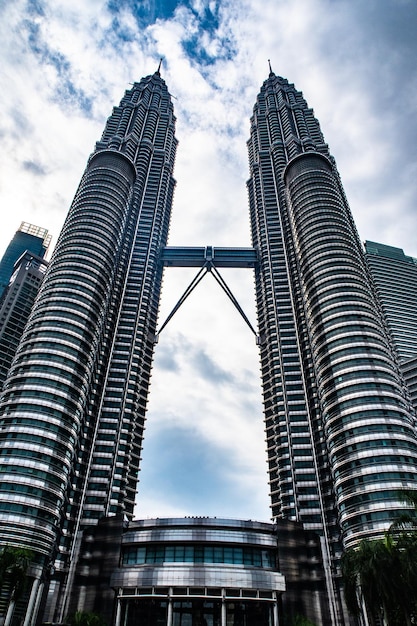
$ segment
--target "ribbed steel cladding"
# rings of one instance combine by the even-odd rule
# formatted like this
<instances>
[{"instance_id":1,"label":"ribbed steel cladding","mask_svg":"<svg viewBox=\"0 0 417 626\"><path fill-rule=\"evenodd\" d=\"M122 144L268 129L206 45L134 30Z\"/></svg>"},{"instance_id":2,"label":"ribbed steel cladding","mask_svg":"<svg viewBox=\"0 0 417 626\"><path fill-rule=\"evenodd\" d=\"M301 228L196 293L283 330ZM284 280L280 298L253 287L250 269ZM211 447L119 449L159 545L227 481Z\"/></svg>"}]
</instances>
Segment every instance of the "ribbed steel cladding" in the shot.
<instances>
[{"instance_id":1,"label":"ribbed steel cladding","mask_svg":"<svg viewBox=\"0 0 417 626\"><path fill-rule=\"evenodd\" d=\"M302 463L300 454L311 462L312 450L305 399L299 400L294 407L292 386L296 384L289 380L297 377L297 386L302 380L301 365L297 347L297 336L293 319L290 289L284 252L280 219L276 209L276 191L269 153L260 156L259 167L252 167L252 178L249 185L252 211L252 231L254 245L261 250L261 267L257 275L257 292L260 335L263 336L262 353L263 386L270 473L270 490L273 515L302 520L311 528L322 529L322 523L317 491L306 498L300 497L299 485L302 481L296 476L301 472L297 465ZM253 154L253 144L269 141L265 117L256 115L257 128L252 127L249 153ZM301 418L300 407L302 403L305 427L302 444L290 427L291 415L296 412L298 425ZM292 463L294 452L298 455L297 464ZM291 354L283 355L282 350L287 351L291 348ZM271 114L268 119L269 126L274 118ZM287 370L291 360L291 375ZM281 156L280 161L285 165L285 159ZM275 157L279 159L277 147ZM277 367L281 361L281 372ZM253 187L258 192L253 195ZM315 498L316 506L311 506ZM253 210L256 205L256 218Z\"/></svg>"},{"instance_id":2,"label":"ribbed steel cladding","mask_svg":"<svg viewBox=\"0 0 417 626\"><path fill-rule=\"evenodd\" d=\"M122 148L130 157L135 159L137 175L131 206L131 252L113 347L102 393L103 403L99 411L99 427L92 455L92 474L86 486L84 522L92 522L105 513L123 512L131 518L133 512L145 414L146 399L151 371L153 347L148 337L155 333L162 269L157 262L160 248L166 244L174 183L172 173L176 147L173 112L168 93L162 81L151 78L148 85L152 90L152 98L145 92L142 99L137 98L137 85L121 103L126 107L122 112L117 134L128 132ZM108 477L97 477L95 468L109 470ZM125 372L123 388L118 381L121 370ZM110 450L109 433L113 435L113 446ZM133 101L139 102L137 107L131 107ZM120 116L120 108L115 112Z\"/></svg>"},{"instance_id":3,"label":"ribbed steel cladding","mask_svg":"<svg viewBox=\"0 0 417 626\"><path fill-rule=\"evenodd\" d=\"M346 210L331 173L330 162L327 171L317 168L317 157L305 155L303 159L305 171L290 177L288 185L289 209L294 240L299 260L301 280L304 292L307 324L310 332L324 422L326 426L332 416L350 415L351 427L358 424L378 423L378 428L359 437L344 425L340 429L327 428L328 443L333 474L337 475L344 463L360 457L362 473L370 465L376 473L375 454L381 450L381 438L388 446L384 450L400 460L400 455L412 455L416 458L417 449L397 372L393 367L387 339L374 312L377 308L367 283L367 277L359 254L359 243L344 217ZM395 488L388 491L386 485L374 485L374 492L379 491L380 496L369 500L369 484L358 485L353 492L337 491L341 522L347 541L353 534L356 539L366 533L363 515L370 513L369 522L386 524L386 512L390 504L398 504ZM390 408L396 411L404 432L397 431L393 442L392 420L383 413ZM350 363L345 370L340 369L329 385L329 371L332 365L343 361L349 353ZM386 357L385 366L380 368L375 361L364 367L363 360L373 354ZM349 310L356 316L356 325L350 333L346 317ZM325 320L333 322L324 331L323 324ZM342 431L344 435L335 446L335 439ZM351 252L340 256L340 250L345 248ZM352 374L352 363L358 362ZM357 506L362 493L366 495ZM347 383L343 374L350 375ZM306 165L311 160L311 171ZM397 490L403 484L398 480ZM287 174L291 174L291 163Z\"/></svg>"},{"instance_id":4,"label":"ribbed steel cladding","mask_svg":"<svg viewBox=\"0 0 417 626\"><path fill-rule=\"evenodd\" d=\"M127 203L132 182L120 175L120 170L115 177L111 170L103 171L93 160L83 179L60 237L38 300L25 332L18 355L6 385L2 409L3 419L12 424L15 416L25 415L34 425L10 426L8 439L4 444L2 457L11 452L15 463L21 466L21 482L16 483L15 474L2 473L4 480L14 480L16 485L12 491L1 490L0 499L4 504L0 511L10 511L24 497L24 506L20 506L10 527L10 517L0 514L1 525L0 537L6 541L11 534L16 542L16 523L21 534L20 542L46 555L50 553L63 502L72 460L76 450L87 390L93 371L93 365L104 312L107 306L108 291L105 286L111 283L115 265L113 257L124 228ZM32 456L37 447L45 460L45 470L58 475L61 481L60 487L46 480L42 482L42 493L31 495L27 490L35 482L30 466L25 473L26 461L25 451ZM62 428L58 436L53 435L46 421L45 428L39 427L39 413L32 408L34 404L47 414L49 406L55 416L58 411L60 426L67 426L68 430ZM63 311L63 302L73 300L75 290L85 295L82 299L76 298L78 310L73 313ZM79 220L95 224L94 249L88 231L81 232ZM44 350L48 343L48 360L40 373L37 346ZM75 381L73 372L62 366L63 357L77 362L77 375ZM32 441L24 442L22 433L31 432ZM24 377L13 376L23 365L25 369ZM34 523L43 528L42 533L32 532ZM117 171L120 159L117 155L115 161ZM51 375L51 370L60 372L59 376ZM42 444L34 446L38 436ZM10 439L18 433L19 439Z\"/></svg>"}]
</instances>

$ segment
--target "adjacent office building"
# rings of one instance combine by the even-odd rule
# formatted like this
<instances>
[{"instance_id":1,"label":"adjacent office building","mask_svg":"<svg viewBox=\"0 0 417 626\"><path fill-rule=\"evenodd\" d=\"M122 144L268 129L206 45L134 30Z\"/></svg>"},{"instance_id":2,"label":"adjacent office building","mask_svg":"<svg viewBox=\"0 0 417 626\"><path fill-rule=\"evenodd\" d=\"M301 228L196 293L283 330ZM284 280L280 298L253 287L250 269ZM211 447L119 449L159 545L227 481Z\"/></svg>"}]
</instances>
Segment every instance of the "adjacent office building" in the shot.
<instances>
[{"instance_id":1,"label":"adjacent office building","mask_svg":"<svg viewBox=\"0 0 417 626\"><path fill-rule=\"evenodd\" d=\"M417 259L407 255L399 248L369 241L365 241L365 247L367 263L370 270L377 295L386 321L393 345L397 353L401 370L408 387L414 407L417 413L417 269Z\"/></svg>"},{"instance_id":2,"label":"adjacent office building","mask_svg":"<svg viewBox=\"0 0 417 626\"><path fill-rule=\"evenodd\" d=\"M32 307L44 277L48 263L41 257L26 251L21 256L16 262L9 284L0 301L0 391L2 387L29 316Z\"/></svg>"},{"instance_id":3,"label":"adjacent office building","mask_svg":"<svg viewBox=\"0 0 417 626\"><path fill-rule=\"evenodd\" d=\"M1 389L30 313L33 304L46 270L47 264L44 260L51 240L51 236L46 229L23 221L10 242L0 262L0 391Z\"/></svg>"},{"instance_id":4,"label":"adjacent office building","mask_svg":"<svg viewBox=\"0 0 417 626\"><path fill-rule=\"evenodd\" d=\"M173 106L165 83L158 72L133 85L112 113L84 173L6 381L0 407L1 440L0 543L29 546L35 554L26 606L26 626L40 615L47 621L63 620L68 610L97 608L117 598L114 622L156 624L181 626L203 620L212 625L278 626L279 608L285 600L283 572L301 596L316 577L323 584L303 606L307 615L323 626L347 623L340 591L338 560L343 546L355 545L361 538L381 535L404 505L398 499L398 489L417 486L417 443L415 426L388 335L379 315L365 260L337 170L312 111L292 84L271 72L255 102L248 145L250 170L248 185L253 246L256 252L255 274L273 525L204 519L195 524L179 520L132 521L153 352L163 264L174 186L173 170L176 147ZM319 572L303 578L287 567L285 545L296 545L300 532L312 550L299 550L300 559L309 553ZM106 522L111 530L113 552L106 550ZM210 253L203 265L215 263Z\"/></svg>"},{"instance_id":5,"label":"adjacent office building","mask_svg":"<svg viewBox=\"0 0 417 626\"><path fill-rule=\"evenodd\" d=\"M14 271L14 266L17 261L25 251L29 251L34 255L44 258L51 240L51 236L46 229L23 221L10 242L0 262L0 300L8 286L9 282Z\"/></svg>"},{"instance_id":6,"label":"adjacent office building","mask_svg":"<svg viewBox=\"0 0 417 626\"><path fill-rule=\"evenodd\" d=\"M369 241L365 241L366 258L376 290L400 363L403 363L417 355L417 259L407 255L399 248Z\"/></svg>"}]
</instances>

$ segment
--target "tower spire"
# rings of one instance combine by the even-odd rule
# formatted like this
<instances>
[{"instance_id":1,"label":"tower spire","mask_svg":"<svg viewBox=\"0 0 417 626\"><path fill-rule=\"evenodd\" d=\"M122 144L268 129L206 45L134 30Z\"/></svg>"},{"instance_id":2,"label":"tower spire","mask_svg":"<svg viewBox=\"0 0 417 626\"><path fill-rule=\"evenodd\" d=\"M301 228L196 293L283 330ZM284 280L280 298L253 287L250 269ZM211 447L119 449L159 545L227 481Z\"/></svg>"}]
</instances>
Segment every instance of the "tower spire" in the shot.
<instances>
[{"instance_id":1,"label":"tower spire","mask_svg":"<svg viewBox=\"0 0 417 626\"><path fill-rule=\"evenodd\" d=\"M160 72L162 61L163 60L161 57L159 63L156 73L159 77L160 76Z\"/></svg>"},{"instance_id":2,"label":"tower spire","mask_svg":"<svg viewBox=\"0 0 417 626\"><path fill-rule=\"evenodd\" d=\"M268 61L269 68L270 74L270 76L273 75L273 71L271 66L271 62L269 58Z\"/></svg>"}]
</instances>

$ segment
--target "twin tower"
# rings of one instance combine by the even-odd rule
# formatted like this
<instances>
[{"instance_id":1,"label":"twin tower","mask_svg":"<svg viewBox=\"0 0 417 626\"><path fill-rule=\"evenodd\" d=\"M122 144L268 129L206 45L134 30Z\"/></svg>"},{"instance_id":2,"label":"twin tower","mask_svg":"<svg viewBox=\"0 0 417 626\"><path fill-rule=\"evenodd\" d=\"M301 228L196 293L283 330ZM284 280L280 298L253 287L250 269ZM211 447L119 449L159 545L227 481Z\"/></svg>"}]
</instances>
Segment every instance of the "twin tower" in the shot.
<instances>
[{"instance_id":1,"label":"twin tower","mask_svg":"<svg viewBox=\"0 0 417 626\"><path fill-rule=\"evenodd\" d=\"M0 545L26 546L34 552L27 624L33 623L45 589L49 586L47 605L58 610L75 579L82 537L103 518L132 518L135 498L164 264L176 264L175 252L166 248L174 186L173 170L177 144L173 108L166 84L158 72L133 85L112 113L89 161L69 212L44 281L6 381L0 406ZM272 515L274 521L290 519L319 536L329 593L340 604L335 587L341 550L366 538L380 536L403 506L398 497L398 489L417 487L417 444L415 423L369 277L361 245L334 161L311 109L292 84L271 72L261 89L254 107L248 144L250 169L248 188L253 250L212 249L189 262L202 266L241 263L254 267ZM179 250L183 264L187 264L187 250Z\"/></svg>"}]
</instances>

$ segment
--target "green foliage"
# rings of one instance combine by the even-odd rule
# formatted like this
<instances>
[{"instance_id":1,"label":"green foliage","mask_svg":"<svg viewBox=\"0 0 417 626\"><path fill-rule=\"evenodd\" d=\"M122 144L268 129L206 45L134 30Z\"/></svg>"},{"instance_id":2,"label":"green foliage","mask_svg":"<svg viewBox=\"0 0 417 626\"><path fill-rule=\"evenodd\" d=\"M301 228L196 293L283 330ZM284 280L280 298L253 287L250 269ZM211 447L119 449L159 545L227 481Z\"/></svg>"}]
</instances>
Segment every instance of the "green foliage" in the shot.
<instances>
[{"instance_id":1,"label":"green foliage","mask_svg":"<svg viewBox=\"0 0 417 626\"><path fill-rule=\"evenodd\" d=\"M98 614L93 612L83 611L78 611L74 613L67 616L64 622L70 626L106 626L106 624L102 617Z\"/></svg>"},{"instance_id":2,"label":"green foliage","mask_svg":"<svg viewBox=\"0 0 417 626\"><path fill-rule=\"evenodd\" d=\"M403 503L412 507L414 507L401 515L396 517L391 527L390 532L401 531L417 531L417 490L403 490L398 493L398 497Z\"/></svg>"},{"instance_id":3,"label":"green foliage","mask_svg":"<svg viewBox=\"0 0 417 626\"><path fill-rule=\"evenodd\" d=\"M305 617L300 615L296 615L291 624L291 626L317 626L312 621Z\"/></svg>"},{"instance_id":4,"label":"green foliage","mask_svg":"<svg viewBox=\"0 0 417 626\"><path fill-rule=\"evenodd\" d=\"M11 590L11 600L18 601L26 589L27 573L30 563L33 558L33 553L29 550L25 548L18 548L10 546L5 546L0 552L0 589L6 582Z\"/></svg>"},{"instance_id":5,"label":"green foliage","mask_svg":"<svg viewBox=\"0 0 417 626\"><path fill-rule=\"evenodd\" d=\"M349 610L353 615L359 615L362 609L361 604L365 603L370 624L384 623L388 626L403 626L417 623L417 532L415 512L411 510L409 515L397 519L382 539L372 540L362 540L357 547L346 550L342 558L341 565L344 582L346 603ZM402 492L401 497L408 503L417 506L417 492Z\"/></svg>"}]
</instances>

